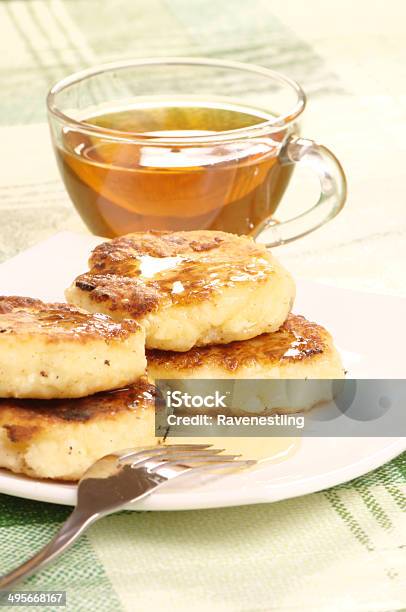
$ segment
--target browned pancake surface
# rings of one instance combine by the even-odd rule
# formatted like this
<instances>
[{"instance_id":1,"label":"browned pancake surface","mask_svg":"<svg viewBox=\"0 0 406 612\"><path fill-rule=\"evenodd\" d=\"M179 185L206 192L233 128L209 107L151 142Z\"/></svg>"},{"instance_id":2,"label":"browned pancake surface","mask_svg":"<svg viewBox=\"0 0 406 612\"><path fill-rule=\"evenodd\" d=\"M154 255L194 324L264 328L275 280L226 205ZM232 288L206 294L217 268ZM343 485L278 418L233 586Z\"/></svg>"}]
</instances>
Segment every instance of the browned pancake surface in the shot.
<instances>
[{"instance_id":1,"label":"browned pancake surface","mask_svg":"<svg viewBox=\"0 0 406 612\"><path fill-rule=\"evenodd\" d=\"M135 412L145 409L153 410L155 406L156 388L145 380L141 378L138 382L124 389L98 393L90 396L76 399L41 400L0 398L0 425L6 428L11 442L28 441L31 436L54 425L63 426L64 423L86 423L92 421L111 419L113 421L121 413L130 411Z\"/></svg>"},{"instance_id":2,"label":"browned pancake surface","mask_svg":"<svg viewBox=\"0 0 406 612\"><path fill-rule=\"evenodd\" d=\"M136 322L128 320L118 323L114 322L107 314L91 314L75 306L63 303L45 303L40 300L27 297L11 296L0 296L0 339L9 335L33 335L38 334L54 342L61 340L65 342L70 339L76 342L91 339L124 339L140 328Z\"/></svg>"},{"instance_id":3,"label":"browned pancake surface","mask_svg":"<svg viewBox=\"0 0 406 612\"><path fill-rule=\"evenodd\" d=\"M163 369L190 370L208 365L221 368L233 372L243 367L252 364L262 364L266 366L273 366L285 362L301 362L331 349L331 338L329 333L321 326L308 321L302 316L290 314L285 322L277 332L261 335L249 340L232 342L228 344L202 347L195 347L188 351L183 353L169 351L147 350L147 362Z\"/></svg>"},{"instance_id":4,"label":"browned pancake surface","mask_svg":"<svg viewBox=\"0 0 406 612\"><path fill-rule=\"evenodd\" d=\"M119 310L135 317L143 316L166 304L185 305L204 301L212 294L238 284L266 281L274 271L271 261L264 257L264 249L247 238L225 233L201 230L185 232L163 232L153 231L131 234L111 240L96 247L89 260L90 271L78 277L74 284L80 290L89 294L89 299L96 303L106 303L111 311Z\"/></svg>"}]
</instances>

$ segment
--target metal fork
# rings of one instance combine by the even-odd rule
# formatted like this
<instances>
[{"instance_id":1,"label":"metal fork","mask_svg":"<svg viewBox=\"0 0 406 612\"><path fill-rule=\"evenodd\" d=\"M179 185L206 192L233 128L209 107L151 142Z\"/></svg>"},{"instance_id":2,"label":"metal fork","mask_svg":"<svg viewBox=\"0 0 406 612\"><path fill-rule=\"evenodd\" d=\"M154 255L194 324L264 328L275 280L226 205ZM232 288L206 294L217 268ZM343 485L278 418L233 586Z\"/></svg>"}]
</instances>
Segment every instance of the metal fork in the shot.
<instances>
[{"instance_id":1,"label":"metal fork","mask_svg":"<svg viewBox=\"0 0 406 612\"><path fill-rule=\"evenodd\" d=\"M196 473L203 470L233 469L247 467L256 462L252 460L238 460L239 455L221 455L222 449L216 449L207 444L180 444L128 450L112 453L95 462L86 472L78 484L76 507L53 539L42 549L30 559L12 571L0 578L0 589L8 588L46 566L62 553L96 520L121 509L126 505L144 498L167 482L183 475Z\"/></svg>"}]
</instances>

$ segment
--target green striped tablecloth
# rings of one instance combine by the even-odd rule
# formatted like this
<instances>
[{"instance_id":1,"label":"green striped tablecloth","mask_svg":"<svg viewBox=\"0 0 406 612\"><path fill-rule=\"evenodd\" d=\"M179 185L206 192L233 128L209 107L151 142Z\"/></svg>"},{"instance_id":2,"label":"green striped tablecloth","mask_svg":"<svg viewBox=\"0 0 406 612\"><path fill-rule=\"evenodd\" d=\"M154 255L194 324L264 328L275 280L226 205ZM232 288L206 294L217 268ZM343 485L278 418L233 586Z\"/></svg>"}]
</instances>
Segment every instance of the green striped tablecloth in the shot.
<instances>
[{"instance_id":1,"label":"green striped tablecloth","mask_svg":"<svg viewBox=\"0 0 406 612\"><path fill-rule=\"evenodd\" d=\"M0 2L0 68L2 75L0 106L0 151L3 171L0 176L0 256L3 260L58 230L83 228L57 176L45 128L44 96L51 82L85 65L121 58L164 55L209 55L253 62L281 70L300 81L310 95L307 135L326 140L343 160L351 183L347 208L337 220L310 237L277 251L294 273L345 286L405 294L404 269L406 221L400 196L404 165L401 158L406 138L404 103L406 92L404 72L404 2L389 0L384 4L345 0L278 3L271 0L192 0L113 0L13 0ZM119 513L95 525L61 561L31 579L23 588L37 590L66 590L69 611L208 610L253 612L275 610L399 611L406 608L406 454L363 478L324 492L273 504L206 511L160 513ZM4 496L0 496L1 571L8 570L46 543L70 511L65 508ZM391 153L386 160L381 148L390 141Z\"/></svg>"},{"instance_id":2,"label":"green striped tablecloth","mask_svg":"<svg viewBox=\"0 0 406 612\"><path fill-rule=\"evenodd\" d=\"M283 610L342 610L383 611L402 610L405 606L405 498L402 492L406 478L406 457L402 457L357 481L324 492L273 504L226 509L177 512L122 513L111 516L96 524L58 563L29 580L23 588L35 590L67 590L68 610L127 610L134 611L177 610L256 611ZM69 511L62 507L1 496L1 566L5 568L24 559L40 545L45 544Z\"/></svg>"}]
</instances>

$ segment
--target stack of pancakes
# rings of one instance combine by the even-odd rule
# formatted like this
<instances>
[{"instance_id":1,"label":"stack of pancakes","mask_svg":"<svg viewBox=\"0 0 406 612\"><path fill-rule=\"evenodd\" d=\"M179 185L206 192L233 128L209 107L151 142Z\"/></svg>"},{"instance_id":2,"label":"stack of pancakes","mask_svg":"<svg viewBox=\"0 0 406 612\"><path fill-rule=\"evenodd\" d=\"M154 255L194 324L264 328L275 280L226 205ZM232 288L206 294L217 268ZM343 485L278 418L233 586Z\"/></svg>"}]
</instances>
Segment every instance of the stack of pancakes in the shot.
<instances>
[{"instance_id":1,"label":"stack of pancakes","mask_svg":"<svg viewBox=\"0 0 406 612\"><path fill-rule=\"evenodd\" d=\"M144 378L146 364L144 330L137 322L129 320L118 323L105 314L92 314L67 304L48 304L30 298L16 297L0 297L0 399L0 466L35 477L69 480L77 480L91 464L99 458L117 449L158 443L154 433L155 407L155 387Z\"/></svg>"},{"instance_id":2,"label":"stack of pancakes","mask_svg":"<svg viewBox=\"0 0 406 612\"><path fill-rule=\"evenodd\" d=\"M47 304L28 298L1 298L0 303L0 397L29 399L0 399L0 465L19 472L41 477L77 479L92 461L113 450L154 443L153 409L155 388L143 377L147 359L149 380L165 379L228 378L272 379L339 378L343 376L342 365L329 333L322 327L290 313L296 292L293 279L267 249L247 238L221 232L203 231L132 233L101 244L91 254L88 271L77 278L66 292L68 304ZM304 409L311 407L309 402L298 407Z\"/></svg>"}]
</instances>

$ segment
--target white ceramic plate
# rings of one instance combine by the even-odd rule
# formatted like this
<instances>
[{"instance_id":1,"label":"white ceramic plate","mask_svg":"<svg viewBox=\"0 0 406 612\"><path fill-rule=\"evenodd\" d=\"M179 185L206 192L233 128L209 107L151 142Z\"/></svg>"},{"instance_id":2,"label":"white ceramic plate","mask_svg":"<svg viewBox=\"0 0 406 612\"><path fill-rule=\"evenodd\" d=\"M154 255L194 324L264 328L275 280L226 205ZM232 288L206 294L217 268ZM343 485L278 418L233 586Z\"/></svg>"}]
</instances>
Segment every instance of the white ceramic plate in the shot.
<instances>
[{"instance_id":1,"label":"white ceramic plate","mask_svg":"<svg viewBox=\"0 0 406 612\"><path fill-rule=\"evenodd\" d=\"M313 492L342 483L367 472L385 463L406 449L406 438L305 438L298 444L291 441L275 448L274 457L252 470L218 479L210 479L192 487L173 483L137 505L133 509L164 510L207 508L276 501ZM399 328L398 322L403 321L406 310L406 299L354 292L306 281L299 281L294 311L326 326L330 330L343 357L344 364L351 378L405 378L404 351L406 343L406 326ZM63 300L63 292L74 276L85 270L89 249L98 242L96 238L68 233L61 233L8 261L0 266L0 285L2 294L27 295L47 300ZM0 492L36 500L71 505L75 503L76 490L74 485L38 481L19 476L0 469ZM379 321L385 321L385 325L379 325Z\"/></svg>"}]
</instances>

